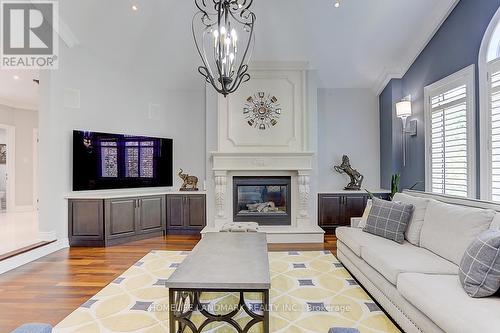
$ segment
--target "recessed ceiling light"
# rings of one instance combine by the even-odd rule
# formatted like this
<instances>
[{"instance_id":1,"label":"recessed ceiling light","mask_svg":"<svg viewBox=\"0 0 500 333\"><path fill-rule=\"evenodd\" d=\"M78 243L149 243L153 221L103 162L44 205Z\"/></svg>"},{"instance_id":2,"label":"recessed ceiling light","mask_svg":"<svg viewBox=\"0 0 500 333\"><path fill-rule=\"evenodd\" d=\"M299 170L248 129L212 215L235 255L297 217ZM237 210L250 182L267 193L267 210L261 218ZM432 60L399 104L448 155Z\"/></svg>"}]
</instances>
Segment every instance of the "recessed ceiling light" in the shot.
<instances>
[{"instance_id":1,"label":"recessed ceiling light","mask_svg":"<svg viewBox=\"0 0 500 333\"><path fill-rule=\"evenodd\" d=\"M139 9L137 5L132 5L132 7L131 7L133 11L138 11L138 9Z\"/></svg>"},{"instance_id":2,"label":"recessed ceiling light","mask_svg":"<svg viewBox=\"0 0 500 333\"><path fill-rule=\"evenodd\" d=\"M336 0L334 4L334 6L335 8L339 8L340 6L340 0Z\"/></svg>"},{"instance_id":3,"label":"recessed ceiling light","mask_svg":"<svg viewBox=\"0 0 500 333\"><path fill-rule=\"evenodd\" d=\"M14 80L18 80L21 78L17 75L14 75L13 78Z\"/></svg>"}]
</instances>

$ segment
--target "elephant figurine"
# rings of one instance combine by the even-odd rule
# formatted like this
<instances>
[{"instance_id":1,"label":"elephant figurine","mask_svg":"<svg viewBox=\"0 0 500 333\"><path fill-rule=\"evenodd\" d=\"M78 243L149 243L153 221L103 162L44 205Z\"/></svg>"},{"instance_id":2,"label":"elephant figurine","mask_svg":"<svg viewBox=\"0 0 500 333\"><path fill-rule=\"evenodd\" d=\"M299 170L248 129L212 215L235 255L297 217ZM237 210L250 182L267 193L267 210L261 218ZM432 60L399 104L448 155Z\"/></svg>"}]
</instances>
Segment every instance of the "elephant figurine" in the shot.
<instances>
[{"instance_id":1,"label":"elephant figurine","mask_svg":"<svg viewBox=\"0 0 500 333\"><path fill-rule=\"evenodd\" d=\"M188 174L184 174L182 169L181 168L178 174L178 175L183 181L183 183L180 189L180 191L198 191L197 184L198 186L198 179L196 176L192 176Z\"/></svg>"}]
</instances>

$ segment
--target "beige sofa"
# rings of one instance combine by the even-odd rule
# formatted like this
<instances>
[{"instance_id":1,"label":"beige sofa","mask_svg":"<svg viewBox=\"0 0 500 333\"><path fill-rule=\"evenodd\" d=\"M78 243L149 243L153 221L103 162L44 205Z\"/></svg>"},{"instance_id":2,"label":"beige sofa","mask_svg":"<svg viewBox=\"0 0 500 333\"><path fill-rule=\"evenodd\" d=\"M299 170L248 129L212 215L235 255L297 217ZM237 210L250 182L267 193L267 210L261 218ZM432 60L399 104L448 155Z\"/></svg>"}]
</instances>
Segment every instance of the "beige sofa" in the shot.
<instances>
[{"instance_id":1,"label":"beige sofa","mask_svg":"<svg viewBox=\"0 0 500 333\"><path fill-rule=\"evenodd\" d=\"M406 241L402 244L369 234L356 227L343 227L336 230L338 241L338 258L344 265L391 316L405 332L428 332L473 333L500 332L500 297L477 299L470 298L463 290L458 278L458 266L466 248L476 235L489 228L500 228L500 206L485 202L407 191L398 199L412 203L416 206L410 232L414 234L408 237L413 243Z\"/></svg>"}]
</instances>

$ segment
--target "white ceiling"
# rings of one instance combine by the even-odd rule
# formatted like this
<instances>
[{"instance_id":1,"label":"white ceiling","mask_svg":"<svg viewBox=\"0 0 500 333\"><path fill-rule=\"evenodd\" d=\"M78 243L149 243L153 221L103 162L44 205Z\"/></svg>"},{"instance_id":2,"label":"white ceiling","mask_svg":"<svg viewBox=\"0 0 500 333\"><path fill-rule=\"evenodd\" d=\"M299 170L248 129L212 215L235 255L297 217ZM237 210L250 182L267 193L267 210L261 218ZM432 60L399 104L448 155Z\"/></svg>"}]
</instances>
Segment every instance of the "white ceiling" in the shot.
<instances>
[{"instance_id":1,"label":"white ceiling","mask_svg":"<svg viewBox=\"0 0 500 333\"><path fill-rule=\"evenodd\" d=\"M0 72L0 104L18 108L36 110L38 109L38 99L39 101L38 84L32 81L39 78L39 71L29 70L8 70L2 69Z\"/></svg>"},{"instance_id":2,"label":"white ceiling","mask_svg":"<svg viewBox=\"0 0 500 333\"><path fill-rule=\"evenodd\" d=\"M256 26L256 43L252 61L308 61L311 67L318 70L320 87L333 88L371 88L378 92L387 82L391 75L402 75L413 61L455 5L458 0L343 0L340 8L334 8L332 0L254 0L253 7L257 17ZM144 75L154 77L164 84L166 89L202 89L203 81L197 70L200 61L194 47L191 32L191 20L195 11L194 0L66 0L60 2L61 18L80 42L80 46L108 63L124 68L130 68ZM0 75L0 89L12 93L10 75ZM133 3L139 7L138 11L130 10ZM29 92L31 88L27 85L19 87ZM16 97L25 94L16 89Z\"/></svg>"}]
</instances>

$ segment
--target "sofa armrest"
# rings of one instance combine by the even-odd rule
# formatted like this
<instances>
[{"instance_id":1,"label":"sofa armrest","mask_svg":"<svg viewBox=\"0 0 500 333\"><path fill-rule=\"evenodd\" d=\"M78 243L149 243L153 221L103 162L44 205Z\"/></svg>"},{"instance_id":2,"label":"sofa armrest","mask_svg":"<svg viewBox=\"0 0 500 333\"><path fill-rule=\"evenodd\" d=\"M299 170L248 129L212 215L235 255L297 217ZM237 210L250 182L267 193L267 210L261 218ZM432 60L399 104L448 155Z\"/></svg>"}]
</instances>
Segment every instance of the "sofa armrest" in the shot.
<instances>
[{"instance_id":1,"label":"sofa armrest","mask_svg":"<svg viewBox=\"0 0 500 333\"><path fill-rule=\"evenodd\" d=\"M362 218L361 217L357 217L355 218L351 218L351 227L356 228L359 226L359 222L360 223Z\"/></svg>"}]
</instances>

